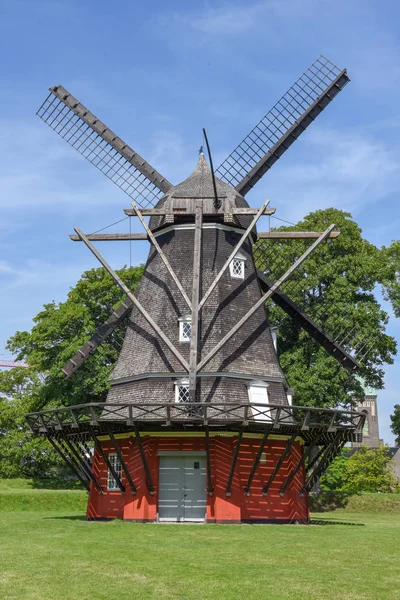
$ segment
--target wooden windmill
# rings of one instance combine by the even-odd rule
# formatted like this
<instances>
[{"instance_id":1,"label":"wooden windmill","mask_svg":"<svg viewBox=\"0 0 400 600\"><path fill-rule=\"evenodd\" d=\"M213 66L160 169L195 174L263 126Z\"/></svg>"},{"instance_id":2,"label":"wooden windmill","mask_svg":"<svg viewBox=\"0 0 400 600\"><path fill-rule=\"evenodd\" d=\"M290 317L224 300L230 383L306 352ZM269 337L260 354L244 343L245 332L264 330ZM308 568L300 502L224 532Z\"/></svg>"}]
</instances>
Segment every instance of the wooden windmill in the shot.
<instances>
[{"instance_id":1,"label":"wooden windmill","mask_svg":"<svg viewBox=\"0 0 400 600\"><path fill-rule=\"evenodd\" d=\"M338 235L332 223L324 232L280 232L256 233L257 219L275 211L266 200L258 210L249 207L244 196L271 167L349 81L347 74L321 56L295 83L214 173L201 151L195 171L183 182L174 186L62 87L55 86L37 114L52 128L132 198L132 208L124 209L127 215L140 218L145 234L85 234L76 228L72 239L84 242L121 288L126 300L63 368L66 378L71 376L118 325L127 322L123 346L110 380L111 385L106 402L64 408L27 415L32 432L46 436L90 491L87 518L121 518L137 520L206 520L212 522L306 522L308 518L307 493L347 440L360 439L364 416L354 412L297 407L278 361L264 303L271 298L348 370L359 368L355 358L283 293L281 287L323 242ZM94 240L148 239L151 246L143 277L134 295L93 245ZM262 238L308 238L312 243L293 265L273 281L255 266L252 249L255 240Z\"/></svg>"}]
</instances>

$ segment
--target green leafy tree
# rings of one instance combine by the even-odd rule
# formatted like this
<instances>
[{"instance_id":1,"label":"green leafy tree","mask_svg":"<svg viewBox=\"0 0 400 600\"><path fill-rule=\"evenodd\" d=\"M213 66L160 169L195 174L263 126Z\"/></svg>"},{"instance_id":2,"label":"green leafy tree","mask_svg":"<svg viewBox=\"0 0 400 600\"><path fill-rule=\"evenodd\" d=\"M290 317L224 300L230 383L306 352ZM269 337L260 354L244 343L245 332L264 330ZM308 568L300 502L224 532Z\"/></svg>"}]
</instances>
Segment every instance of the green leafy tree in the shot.
<instances>
[{"instance_id":1,"label":"green leafy tree","mask_svg":"<svg viewBox=\"0 0 400 600\"><path fill-rule=\"evenodd\" d=\"M400 446L400 405L398 404L394 406L394 413L390 416L391 420L391 429L392 433L396 436L396 440L395 441L396 445Z\"/></svg>"},{"instance_id":2,"label":"green leafy tree","mask_svg":"<svg viewBox=\"0 0 400 600\"><path fill-rule=\"evenodd\" d=\"M375 448L370 448L366 446L362 446L350 455L350 449L345 449L331 464L327 472L321 477L320 484L322 491L339 492L347 494L353 494L363 492L384 492L389 493L398 491L399 487L397 480L394 474L390 460L390 448L387 446L382 446Z\"/></svg>"},{"instance_id":3,"label":"green leafy tree","mask_svg":"<svg viewBox=\"0 0 400 600\"><path fill-rule=\"evenodd\" d=\"M108 378L117 358L123 332L120 328L116 329L96 351L93 355L70 379L66 380L61 370L64 365L90 337L98 327L106 321L112 310L118 307L122 300L122 293L110 276L103 268L86 271L73 289L71 289L65 302L46 304L43 309L34 319L34 325L31 331L16 332L8 341L7 347L19 360L23 360L30 365L30 372L40 374L41 383L31 395L31 410L38 410L65 405L74 405L87 402L104 401L108 388ZM143 266L120 269L118 273L131 289L135 289L143 273Z\"/></svg>"},{"instance_id":4,"label":"green leafy tree","mask_svg":"<svg viewBox=\"0 0 400 600\"><path fill-rule=\"evenodd\" d=\"M343 335L355 328L357 340L367 340L369 351L362 374L365 382L379 389L383 387L384 365L393 363L393 356L396 352L396 341L384 332L389 316L380 306L374 294L376 287L389 282L389 274L382 251L362 237L362 232L349 213L331 208L311 213L295 226L283 228L290 231L323 231L333 222L340 231L340 236L320 245L317 249L293 275L282 289L328 332L333 333L340 330ZM355 399L363 399L364 393L360 381L346 370L317 343L310 339L304 330L294 325L293 320L271 302L270 309L270 321L278 327L279 334L278 348L281 364L291 386L296 392L296 404L319 406L351 405ZM281 273L290 267L310 244L302 239L267 243L264 255L256 259L260 266L273 280L277 275L275 266L278 262Z\"/></svg>"},{"instance_id":5,"label":"green leafy tree","mask_svg":"<svg viewBox=\"0 0 400 600\"><path fill-rule=\"evenodd\" d=\"M394 492L398 490L398 482L392 470L390 459L390 449L386 446L382 446L375 448L369 448L365 446L361 446L348 460L346 472L346 482L342 490L352 493L365 492Z\"/></svg>"},{"instance_id":6,"label":"green leafy tree","mask_svg":"<svg viewBox=\"0 0 400 600\"><path fill-rule=\"evenodd\" d=\"M329 467L328 471L320 478L320 486L323 491L343 492L347 479L347 468L349 457L349 449L346 448L342 450L340 455L336 457Z\"/></svg>"},{"instance_id":7,"label":"green leafy tree","mask_svg":"<svg viewBox=\"0 0 400 600\"><path fill-rule=\"evenodd\" d=\"M385 264L384 278L385 294L385 298L391 302L395 316L400 318L400 240L395 241L387 248L382 248Z\"/></svg>"},{"instance_id":8,"label":"green leafy tree","mask_svg":"<svg viewBox=\"0 0 400 600\"><path fill-rule=\"evenodd\" d=\"M30 369L15 368L9 371L0 371L0 478L28 477L29 478L52 477L64 474L65 469L59 458L44 439L33 437L27 429L24 415L35 407L36 399L40 391L43 382L40 376Z\"/></svg>"}]
</instances>

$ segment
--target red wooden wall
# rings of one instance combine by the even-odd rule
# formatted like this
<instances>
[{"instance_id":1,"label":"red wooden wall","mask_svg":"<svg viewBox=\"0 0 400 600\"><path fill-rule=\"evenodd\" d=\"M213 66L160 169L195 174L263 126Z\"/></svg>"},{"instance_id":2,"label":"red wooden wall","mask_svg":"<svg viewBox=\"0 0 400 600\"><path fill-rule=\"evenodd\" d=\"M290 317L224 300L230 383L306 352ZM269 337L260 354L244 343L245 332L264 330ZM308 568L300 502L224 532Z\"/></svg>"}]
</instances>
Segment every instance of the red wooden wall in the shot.
<instances>
[{"instance_id":1,"label":"red wooden wall","mask_svg":"<svg viewBox=\"0 0 400 600\"><path fill-rule=\"evenodd\" d=\"M282 498L279 493L281 487L286 478L298 462L303 450L299 442L294 443L272 485L267 496L263 497L261 491L268 479L287 444L287 440L268 440L265 446L266 464L259 463L252 484L250 497L243 493L253 463L260 444L260 439L243 437L232 483L230 497L226 497L226 487L237 436L210 436L210 448L212 479L214 491L213 496L207 495L207 522L276 521L286 522L293 521L307 522L309 515L307 497L300 497L299 492L304 482L305 473L302 467L286 490ZM94 456L93 469L104 491L101 495L92 484L90 492L87 513L88 519L115 518L143 521L151 521L156 520L158 498L157 496L158 484L159 451L205 451L204 437L157 437L143 435L142 440L156 493L152 497L147 490L144 470L135 438L134 436L118 439L122 454L137 489L137 494L133 495L123 474L122 479L126 487L126 492L114 491L107 492L107 468L101 456L96 452ZM110 441L102 441L105 452L115 452Z\"/></svg>"}]
</instances>

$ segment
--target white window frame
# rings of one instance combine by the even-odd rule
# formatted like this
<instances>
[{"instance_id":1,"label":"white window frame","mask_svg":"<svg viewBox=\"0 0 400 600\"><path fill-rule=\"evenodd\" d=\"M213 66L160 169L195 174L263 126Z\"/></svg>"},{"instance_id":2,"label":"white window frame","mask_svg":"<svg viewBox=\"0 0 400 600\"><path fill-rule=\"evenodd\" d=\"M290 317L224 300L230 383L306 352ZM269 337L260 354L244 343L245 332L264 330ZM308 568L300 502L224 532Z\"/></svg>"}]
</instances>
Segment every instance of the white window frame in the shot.
<instances>
[{"instance_id":1,"label":"white window frame","mask_svg":"<svg viewBox=\"0 0 400 600\"><path fill-rule=\"evenodd\" d=\"M269 406L268 383L262 380L252 380L248 385L248 392L250 406L252 404L266 404L264 405ZM263 409L259 406L252 408L252 413L255 421L272 421L272 409L270 408Z\"/></svg>"},{"instance_id":2,"label":"white window frame","mask_svg":"<svg viewBox=\"0 0 400 600\"><path fill-rule=\"evenodd\" d=\"M108 453L108 459L111 464L118 475L121 481L122 475L122 465L116 453ZM120 491L118 484L109 468L107 474L107 491Z\"/></svg>"},{"instance_id":3,"label":"white window frame","mask_svg":"<svg viewBox=\"0 0 400 600\"><path fill-rule=\"evenodd\" d=\"M191 339L191 334L192 330L191 325L191 315L186 315L178 319L179 323L179 342L186 343L190 343ZM185 324L190 324L190 336L189 338L185 332Z\"/></svg>"},{"instance_id":4,"label":"white window frame","mask_svg":"<svg viewBox=\"0 0 400 600\"><path fill-rule=\"evenodd\" d=\"M183 404L188 401L189 401L189 380L187 379L181 379L175 383L175 402L179 404ZM187 400L182 400L181 397L181 392L182 388L187 388Z\"/></svg>"},{"instance_id":5,"label":"white window frame","mask_svg":"<svg viewBox=\"0 0 400 600\"><path fill-rule=\"evenodd\" d=\"M232 260L229 265L230 273L231 278L236 279L244 280L245 268L246 257L242 254L241 253L237 253ZM241 268L241 272L239 273L235 273L235 262L241 263L240 264Z\"/></svg>"}]
</instances>

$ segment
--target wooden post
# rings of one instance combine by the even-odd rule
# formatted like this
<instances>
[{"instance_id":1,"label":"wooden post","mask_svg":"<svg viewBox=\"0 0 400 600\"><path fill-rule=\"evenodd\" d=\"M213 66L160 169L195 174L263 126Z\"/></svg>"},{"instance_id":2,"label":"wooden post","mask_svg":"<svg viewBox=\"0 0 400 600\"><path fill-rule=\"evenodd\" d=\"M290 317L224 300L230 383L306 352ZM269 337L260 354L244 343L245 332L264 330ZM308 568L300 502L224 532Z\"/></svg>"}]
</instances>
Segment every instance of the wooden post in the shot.
<instances>
[{"instance_id":1,"label":"wooden post","mask_svg":"<svg viewBox=\"0 0 400 600\"><path fill-rule=\"evenodd\" d=\"M127 286L101 255L97 250L80 230L76 226L75 230L78 235L94 255L113 278L137 308L153 329L157 333L187 371L189 371L189 365L178 350L175 347L169 339L162 331L149 314L136 298Z\"/></svg>"},{"instance_id":2,"label":"wooden post","mask_svg":"<svg viewBox=\"0 0 400 600\"><path fill-rule=\"evenodd\" d=\"M151 230L142 215L135 202L132 199L131 203L145 230L149 238L154 246L158 252L166 267L182 295L189 308L192 309L192 305L189 298L186 293L177 277L168 260L157 241Z\"/></svg>"},{"instance_id":3,"label":"wooden post","mask_svg":"<svg viewBox=\"0 0 400 600\"><path fill-rule=\"evenodd\" d=\"M327 238L334 227L332 224L307 250L286 272L279 280L277 280L266 294L262 295L255 305L250 309L224 337L209 353L200 363L197 367L199 371L229 340L256 311L259 307L263 305L268 298L273 295L276 289L289 278L292 274L308 257L316 248L319 244Z\"/></svg>"},{"instance_id":4,"label":"wooden post","mask_svg":"<svg viewBox=\"0 0 400 600\"><path fill-rule=\"evenodd\" d=\"M113 434L112 430L108 426L108 434L112 442L121 465L131 489L133 496L137 493L136 487L133 481L128 468L124 460L119 446Z\"/></svg>"},{"instance_id":5,"label":"wooden post","mask_svg":"<svg viewBox=\"0 0 400 600\"><path fill-rule=\"evenodd\" d=\"M243 428L241 428L239 432L234 452L233 456L229 475L226 490L226 496L229 497L231 496L231 487L234 473L236 465L240 447L242 439L243 433Z\"/></svg>"},{"instance_id":6,"label":"wooden post","mask_svg":"<svg viewBox=\"0 0 400 600\"><path fill-rule=\"evenodd\" d=\"M154 495L154 486L152 480L150 471L144 450L139 430L137 423L135 423L134 428L137 442L140 454L143 467L145 472L147 488L150 494L150 495Z\"/></svg>"},{"instance_id":7,"label":"wooden post","mask_svg":"<svg viewBox=\"0 0 400 600\"><path fill-rule=\"evenodd\" d=\"M280 492L280 496L283 496L287 488L290 484L304 463L310 457L314 447L322 436L319 432L311 441L306 453L304 451L298 462L296 466L291 472L286 479L281 487Z\"/></svg>"},{"instance_id":8,"label":"wooden post","mask_svg":"<svg viewBox=\"0 0 400 600\"><path fill-rule=\"evenodd\" d=\"M265 485L262 490L262 495L265 496L268 494L269 489L271 486L285 459L291 448L294 441L296 437L296 433L294 433L289 440L285 448L268 481Z\"/></svg>"},{"instance_id":9,"label":"wooden post","mask_svg":"<svg viewBox=\"0 0 400 600\"><path fill-rule=\"evenodd\" d=\"M259 219L263 213L270 201L266 200L253 219L251 223L243 234L239 241L233 250L211 285L203 297L199 305L200 310L212 292L226 270L230 264L232 260L242 246L245 241Z\"/></svg>"},{"instance_id":10,"label":"wooden post","mask_svg":"<svg viewBox=\"0 0 400 600\"><path fill-rule=\"evenodd\" d=\"M90 427L91 434L96 448L101 455L108 469L111 473L117 484L121 492L124 493L125 491L125 487L122 482L117 472L116 472L103 448L96 435L92 427Z\"/></svg>"},{"instance_id":11,"label":"wooden post","mask_svg":"<svg viewBox=\"0 0 400 600\"><path fill-rule=\"evenodd\" d=\"M199 320L199 298L201 282L202 235L203 210L201 201L196 201L195 210L194 252L193 265L192 304L190 351L189 366L189 394L191 402L195 402L196 398L197 372L198 346Z\"/></svg>"},{"instance_id":12,"label":"wooden post","mask_svg":"<svg viewBox=\"0 0 400 600\"><path fill-rule=\"evenodd\" d=\"M212 496L213 494L212 477L211 469L210 450L210 444L209 429L207 424L205 427L205 443L206 453L207 475L207 481L208 495Z\"/></svg>"},{"instance_id":13,"label":"wooden post","mask_svg":"<svg viewBox=\"0 0 400 600\"><path fill-rule=\"evenodd\" d=\"M66 455L51 437L47 433L46 438L50 443L56 451L65 462L69 468L73 471L87 491L89 492L90 488L89 480L85 473L84 476L76 465L72 460L68 459L67 455Z\"/></svg>"},{"instance_id":14,"label":"wooden post","mask_svg":"<svg viewBox=\"0 0 400 600\"><path fill-rule=\"evenodd\" d=\"M260 460L264 449L265 444L268 438L270 432L269 428L266 428L263 437L261 441L260 446L253 464L247 483L245 487L245 494L250 497L250 490L253 479Z\"/></svg>"}]
</instances>

